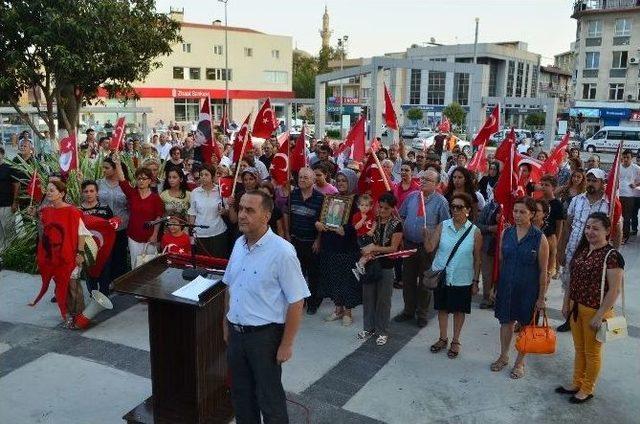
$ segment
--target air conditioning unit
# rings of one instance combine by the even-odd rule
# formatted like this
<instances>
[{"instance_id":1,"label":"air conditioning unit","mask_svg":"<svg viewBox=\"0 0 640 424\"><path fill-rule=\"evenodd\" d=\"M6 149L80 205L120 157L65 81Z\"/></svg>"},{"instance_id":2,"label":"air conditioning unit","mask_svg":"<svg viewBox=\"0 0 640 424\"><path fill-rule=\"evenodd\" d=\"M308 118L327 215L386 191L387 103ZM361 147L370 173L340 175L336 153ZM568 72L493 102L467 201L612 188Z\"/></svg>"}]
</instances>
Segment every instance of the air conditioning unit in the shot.
<instances>
[{"instance_id":1,"label":"air conditioning unit","mask_svg":"<svg viewBox=\"0 0 640 424\"><path fill-rule=\"evenodd\" d=\"M636 65L640 63L640 57L632 57L630 58L629 59L629 64L633 64Z\"/></svg>"}]
</instances>

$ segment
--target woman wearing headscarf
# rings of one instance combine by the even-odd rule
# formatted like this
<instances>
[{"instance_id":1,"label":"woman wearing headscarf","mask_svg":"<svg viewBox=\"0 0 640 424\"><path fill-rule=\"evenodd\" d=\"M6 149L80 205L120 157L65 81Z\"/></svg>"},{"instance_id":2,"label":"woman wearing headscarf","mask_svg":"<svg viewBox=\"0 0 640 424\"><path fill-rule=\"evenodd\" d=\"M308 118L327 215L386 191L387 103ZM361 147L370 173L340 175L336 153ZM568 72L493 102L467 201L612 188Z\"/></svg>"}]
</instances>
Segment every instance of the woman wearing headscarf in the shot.
<instances>
[{"instance_id":1,"label":"woman wearing headscarf","mask_svg":"<svg viewBox=\"0 0 640 424\"><path fill-rule=\"evenodd\" d=\"M493 198L493 190L498 180L500 172L499 171L499 165L496 161L488 164L488 173L481 178L478 183L477 188L480 193L488 204Z\"/></svg>"},{"instance_id":2,"label":"woman wearing headscarf","mask_svg":"<svg viewBox=\"0 0 640 424\"><path fill-rule=\"evenodd\" d=\"M335 304L335 310L324 319L328 322L340 320L345 327L351 325L353 320L351 310L362 303L362 287L350 269L360 256L360 251L357 241L356 231L351 222L351 217L355 211L355 202L352 202L349 218L344 225L336 228L330 228L320 222L316 222L316 227L321 234L320 243L320 251L318 255L318 274L319 296L331 298ZM339 195L356 197L354 195L358 178L354 171L346 168L336 174L336 187Z\"/></svg>"}]
</instances>

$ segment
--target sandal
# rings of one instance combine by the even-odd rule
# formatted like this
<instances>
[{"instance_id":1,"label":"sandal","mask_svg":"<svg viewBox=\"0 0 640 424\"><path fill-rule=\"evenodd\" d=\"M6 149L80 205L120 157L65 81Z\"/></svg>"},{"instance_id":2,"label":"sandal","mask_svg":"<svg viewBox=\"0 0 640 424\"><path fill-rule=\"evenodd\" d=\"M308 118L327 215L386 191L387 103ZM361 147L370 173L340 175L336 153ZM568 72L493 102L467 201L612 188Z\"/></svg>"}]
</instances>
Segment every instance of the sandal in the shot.
<instances>
[{"instance_id":1,"label":"sandal","mask_svg":"<svg viewBox=\"0 0 640 424\"><path fill-rule=\"evenodd\" d=\"M342 319L343 318L343 314L338 313L335 311L329 315L325 317L324 321L327 322L331 322Z\"/></svg>"},{"instance_id":2,"label":"sandal","mask_svg":"<svg viewBox=\"0 0 640 424\"><path fill-rule=\"evenodd\" d=\"M461 344L460 343L456 341L452 341L449 349L447 353L447 356L451 359L455 359L459 354L459 347L457 351L454 351L453 348L454 345L461 346Z\"/></svg>"},{"instance_id":3,"label":"sandal","mask_svg":"<svg viewBox=\"0 0 640 424\"><path fill-rule=\"evenodd\" d=\"M512 369L510 373L510 377L513 379L519 379L523 377L524 377L525 373L524 368L524 364L519 364L521 365L515 365Z\"/></svg>"},{"instance_id":4,"label":"sandal","mask_svg":"<svg viewBox=\"0 0 640 424\"><path fill-rule=\"evenodd\" d=\"M430 347L430 351L433 353L437 353L448 346L448 339L445 339L439 338L439 340Z\"/></svg>"},{"instance_id":5,"label":"sandal","mask_svg":"<svg viewBox=\"0 0 640 424\"><path fill-rule=\"evenodd\" d=\"M496 361L491 364L490 369L493 372L498 372L500 371L509 364L509 362L508 358L504 359L501 355Z\"/></svg>"},{"instance_id":6,"label":"sandal","mask_svg":"<svg viewBox=\"0 0 640 424\"><path fill-rule=\"evenodd\" d=\"M344 326L348 326L352 325L353 321L353 319L351 315L344 314L342 317L342 325Z\"/></svg>"},{"instance_id":7,"label":"sandal","mask_svg":"<svg viewBox=\"0 0 640 424\"><path fill-rule=\"evenodd\" d=\"M372 337L375 333L374 331L369 331L363 330L359 332L358 331L357 338L362 340L366 340Z\"/></svg>"},{"instance_id":8,"label":"sandal","mask_svg":"<svg viewBox=\"0 0 640 424\"><path fill-rule=\"evenodd\" d=\"M382 346L386 344L388 340L388 336L386 335L379 335L376 340L376 344L379 346Z\"/></svg>"}]
</instances>

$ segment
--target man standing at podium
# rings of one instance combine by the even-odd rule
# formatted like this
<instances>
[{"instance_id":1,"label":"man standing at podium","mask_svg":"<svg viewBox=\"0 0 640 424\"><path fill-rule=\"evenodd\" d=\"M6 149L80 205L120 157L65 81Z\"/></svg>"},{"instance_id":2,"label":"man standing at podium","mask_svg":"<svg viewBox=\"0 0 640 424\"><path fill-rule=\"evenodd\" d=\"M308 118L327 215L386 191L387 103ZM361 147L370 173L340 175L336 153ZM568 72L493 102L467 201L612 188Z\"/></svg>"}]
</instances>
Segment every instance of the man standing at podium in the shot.
<instances>
[{"instance_id":1,"label":"man standing at podium","mask_svg":"<svg viewBox=\"0 0 640 424\"><path fill-rule=\"evenodd\" d=\"M238 424L261 423L261 413L265 423L288 423L285 393L281 381L281 364L291 358L294 339L302 318L304 298L310 296L295 250L291 244L271 231L268 224L274 206L272 198L260 191L249 191L241 197L238 209L238 226L243 235L236 240L223 280L228 288L225 298L227 314L223 324L224 338L228 345L227 354L228 363L231 373L231 396Z\"/></svg>"}]
</instances>

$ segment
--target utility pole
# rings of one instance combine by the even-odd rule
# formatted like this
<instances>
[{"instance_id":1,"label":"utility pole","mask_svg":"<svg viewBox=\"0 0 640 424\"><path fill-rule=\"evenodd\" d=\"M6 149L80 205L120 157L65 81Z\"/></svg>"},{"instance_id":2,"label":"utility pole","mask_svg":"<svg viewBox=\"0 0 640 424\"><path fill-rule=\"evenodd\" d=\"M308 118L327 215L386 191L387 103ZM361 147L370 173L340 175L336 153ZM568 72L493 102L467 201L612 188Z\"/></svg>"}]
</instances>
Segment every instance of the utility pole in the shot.
<instances>
[{"instance_id":1,"label":"utility pole","mask_svg":"<svg viewBox=\"0 0 640 424\"><path fill-rule=\"evenodd\" d=\"M339 104L340 116L339 120L340 130L340 135L341 139L344 139L343 127L342 123L343 115L343 103L344 99L343 84L343 77L340 80L340 95ZM348 40L348 36L344 35L343 37L338 39L338 46L340 50L341 54L340 59L341 57L341 63L340 68L341 72L344 68L344 62L346 51L346 44Z\"/></svg>"},{"instance_id":2,"label":"utility pole","mask_svg":"<svg viewBox=\"0 0 640 424\"><path fill-rule=\"evenodd\" d=\"M475 34L474 43L473 62L475 64L477 64L477 53L478 35L479 23L479 19L477 16L475 19Z\"/></svg>"},{"instance_id":3,"label":"utility pole","mask_svg":"<svg viewBox=\"0 0 640 424\"><path fill-rule=\"evenodd\" d=\"M227 120L231 120L231 112L229 102L229 77L230 77L228 65L228 23L227 6L228 0L217 0L220 2L224 3L224 10L225 28L224 32L225 40L225 45L224 49L225 57L225 96L226 100L225 103L225 107L227 110Z\"/></svg>"}]
</instances>

